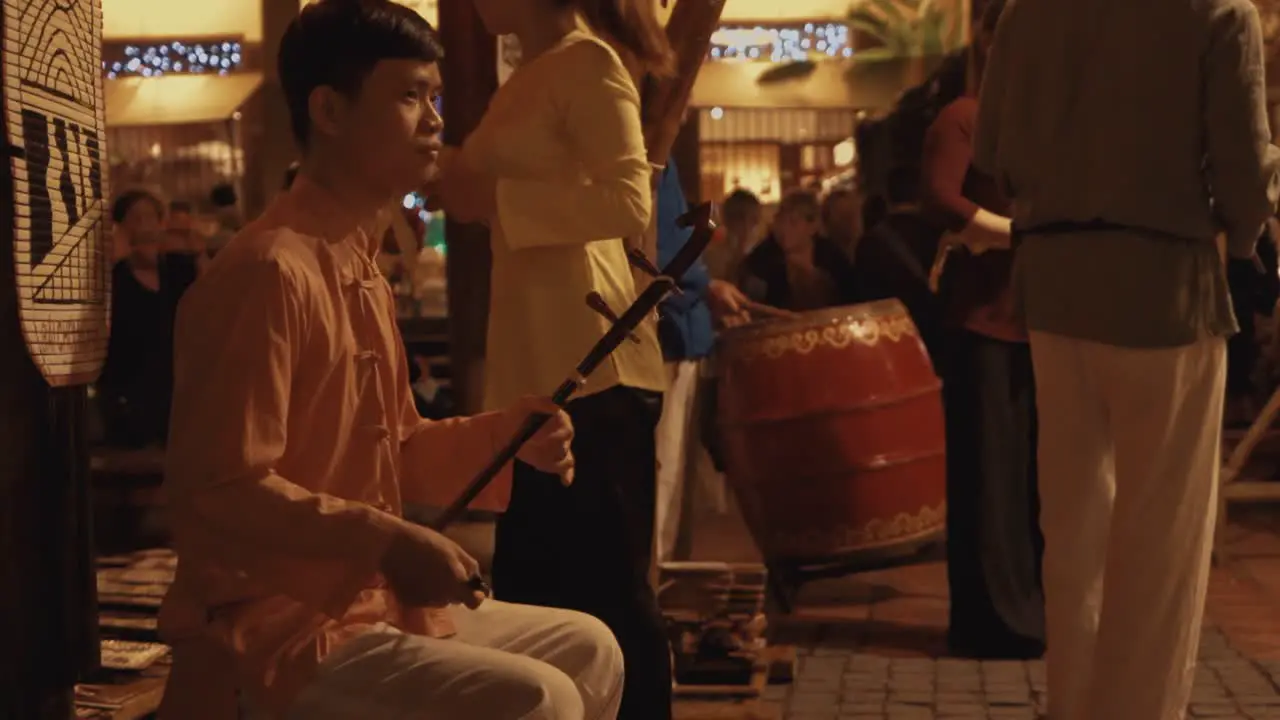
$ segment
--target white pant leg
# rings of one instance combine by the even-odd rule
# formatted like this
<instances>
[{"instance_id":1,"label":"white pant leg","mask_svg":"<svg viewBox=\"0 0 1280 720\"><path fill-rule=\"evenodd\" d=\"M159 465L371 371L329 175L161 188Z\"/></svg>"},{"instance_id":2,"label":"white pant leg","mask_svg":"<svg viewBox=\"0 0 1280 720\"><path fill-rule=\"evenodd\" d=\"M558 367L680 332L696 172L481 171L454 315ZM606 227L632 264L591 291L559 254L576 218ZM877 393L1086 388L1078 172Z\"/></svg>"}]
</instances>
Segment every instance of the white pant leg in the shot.
<instances>
[{"instance_id":1,"label":"white pant leg","mask_svg":"<svg viewBox=\"0 0 1280 720\"><path fill-rule=\"evenodd\" d=\"M713 360L699 361L698 378L695 383L693 420L691 428L689 478L687 482L695 483L697 491L690 503L692 507L718 515L726 515L729 511L728 487L724 475L716 469L707 447L707 439L703 434L707 427L705 416L709 414L714 421L716 409L710 401L715 380Z\"/></svg>"},{"instance_id":2,"label":"white pant leg","mask_svg":"<svg viewBox=\"0 0 1280 720\"><path fill-rule=\"evenodd\" d=\"M614 720L621 697L622 663L620 652L609 630L593 618L574 612L487 601L478 611L457 611L458 634L454 638L437 639L402 633L386 626L341 644L321 665L316 677L297 697L286 719L294 720Z\"/></svg>"},{"instance_id":3,"label":"white pant leg","mask_svg":"<svg viewBox=\"0 0 1280 720\"><path fill-rule=\"evenodd\" d=\"M1030 340L1037 397L1038 431L1038 479L1041 506L1040 521L1045 541L1043 575L1046 608L1047 670L1050 710L1052 720L1091 720L1085 712L1103 590L1103 579L1115 487L1112 432L1104 391L1089 355L1090 343L1033 331Z\"/></svg>"},{"instance_id":4,"label":"white pant leg","mask_svg":"<svg viewBox=\"0 0 1280 720\"><path fill-rule=\"evenodd\" d=\"M1180 348L1149 350L1106 348L1104 353L1115 443L1116 494L1104 585L1104 598L1095 656L1089 720L1179 720L1184 717L1192 686L1209 573L1218 480L1226 362L1225 340L1215 339Z\"/></svg>"},{"instance_id":5,"label":"white pant leg","mask_svg":"<svg viewBox=\"0 0 1280 720\"><path fill-rule=\"evenodd\" d=\"M670 559L677 540L686 496L685 482L688 465L691 431L694 407L693 403L698 379L698 364L690 360L667 364L670 383L664 396L662 413L656 431L656 439L658 468L656 489L655 538L655 562L663 562Z\"/></svg>"},{"instance_id":6,"label":"white pant leg","mask_svg":"<svg viewBox=\"0 0 1280 720\"><path fill-rule=\"evenodd\" d=\"M475 610L457 609L453 612L459 641L470 645L495 649L532 658L555 668L572 680L582 700L585 720L613 720L618 713L622 695L624 666L622 653L611 630L598 619L581 612L488 600Z\"/></svg>"}]
</instances>

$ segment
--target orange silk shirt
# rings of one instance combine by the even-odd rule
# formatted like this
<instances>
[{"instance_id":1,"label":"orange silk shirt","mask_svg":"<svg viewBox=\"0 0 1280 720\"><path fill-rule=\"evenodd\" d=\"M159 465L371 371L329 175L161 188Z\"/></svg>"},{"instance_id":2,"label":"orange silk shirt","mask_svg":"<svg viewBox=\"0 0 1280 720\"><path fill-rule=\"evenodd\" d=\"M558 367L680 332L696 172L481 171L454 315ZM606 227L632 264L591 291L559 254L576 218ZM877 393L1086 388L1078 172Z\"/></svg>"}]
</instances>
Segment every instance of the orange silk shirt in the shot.
<instances>
[{"instance_id":1,"label":"orange silk shirt","mask_svg":"<svg viewBox=\"0 0 1280 720\"><path fill-rule=\"evenodd\" d=\"M496 413L439 422L421 420L413 407L404 348L396 326L392 291L373 263L379 242L370 236L376 218L360 219L336 198L304 176L221 252L181 302L176 329L174 398L165 482L166 503L179 561L177 576L161 610L161 632L174 649L174 666L162 714L168 720L234 719L236 688L268 711L283 712L328 651L363 628L382 621L411 632L443 636L453 632L448 610L401 608L377 570L405 502L436 507L447 505L513 430ZM510 467L473 507L501 511L510 494Z\"/></svg>"}]
</instances>

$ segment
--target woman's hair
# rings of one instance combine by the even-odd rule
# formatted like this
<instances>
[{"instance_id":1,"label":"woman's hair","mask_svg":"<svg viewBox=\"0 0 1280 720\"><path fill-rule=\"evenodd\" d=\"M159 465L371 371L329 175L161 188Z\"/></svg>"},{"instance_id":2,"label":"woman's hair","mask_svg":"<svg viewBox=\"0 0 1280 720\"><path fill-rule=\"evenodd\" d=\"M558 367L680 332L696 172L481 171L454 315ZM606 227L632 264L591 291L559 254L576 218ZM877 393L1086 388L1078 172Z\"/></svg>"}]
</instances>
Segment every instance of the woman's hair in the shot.
<instances>
[{"instance_id":1,"label":"woman's hair","mask_svg":"<svg viewBox=\"0 0 1280 720\"><path fill-rule=\"evenodd\" d=\"M631 55L644 73L656 76L668 76L674 72L674 55L664 29L658 19L656 11L656 0L557 0L563 5L573 5L584 17L592 29Z\"/></svg>"},{"instance_id":2,"label":"woman's hair","mask_svg":"<svg viewBox=\"0 0 1280 720\"><path fill-rule=\"evenodd\" d=\"M761 207L761 202L757 196L748 190L738 188L728 195L722 204L721 213L726 223L744 221L749 213Z\"/></svg>"},{"instance_id":3,"label":"woman's hair","mask_svg":"<svg viewBox=\"0 0 1280 720\"><path fill-rule=\"evenodd\" d=\"M861 218L862 226L868 230L877 226L888 215L889 209L889 203L883 195L876 194L869 197L864 200L861 213Z\"/></svg>"},{"instance_id":4,"label":"woman's hair","mask_svg":"<svg viewBox=\"0 0 1280 720\"><path fill-rule=\"evenodd\" d=\"M125 221L133 207L140 202L148 202L152 204L160 218L164 218L166 207L162 199L154 193L145 189L132 189L122 193L117 197L112 206L111 214L112 222L118 225Z\"/></svg>"},{"instance_id":5,"label":"woman's hair","mask_svg":"<svg viewBox=\"0 0 1280 720\"><path fill-rule=\"evenodd\" d=\"M983 11L980 18L979 26L982 32L989 35L995 32L1000 17L1004 10L1006 4L1006 0L988 0L983 5Z\"/></svg>"},{"instance_id":6,"label":"woman's hair","mask_svg":"<svg viewBox=\"0 0 1280 720\"><path fill-rule=\"evenodd\" d=\"M277 59L280 80L289 109L292 128L297 142L305 148L310 136L311 124L308 98L318 87L329 87L349 97L356 97L369 73L382 60L416 60L428 63L438 62L443 57L443 50L431 25L414 10L390 0L319 0L305 8L288 26L281 41Z\"/></svg>"},{"instance_id":7,"label":"woman's hair","mask_svg":"<svg viewBox=\"0 0 1280 720\"><path fill-rule=\"evenodd\" d=\"M237 205L238 201L238 197L234 186L230 183L219 183L212 188L210 194L210 200L214 207L219 208L231 207Z\"/></svg>"}]
</instances>

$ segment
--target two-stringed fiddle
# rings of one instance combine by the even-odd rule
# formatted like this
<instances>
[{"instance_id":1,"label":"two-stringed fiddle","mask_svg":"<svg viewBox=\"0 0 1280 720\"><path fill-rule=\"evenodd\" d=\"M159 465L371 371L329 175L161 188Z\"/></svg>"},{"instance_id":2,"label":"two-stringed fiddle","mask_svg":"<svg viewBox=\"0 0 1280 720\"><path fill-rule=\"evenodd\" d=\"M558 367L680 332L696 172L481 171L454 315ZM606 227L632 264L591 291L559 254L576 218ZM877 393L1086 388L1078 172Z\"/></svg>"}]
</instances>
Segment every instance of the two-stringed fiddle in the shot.
<instances>
[{"instance_id":1,"label":"two-stringed fiddle","mask_svg":"<svg viewBox=\"0 0 1280 720\"><path fill-rule=\"evenodd\" d=\"M622 343L630 339L634 330L654 313L661 301L670 294L680 292L678 283L701 255L711 240L715 229L709 204L701 204L679 219L681 227L693 227L693 232L683 247L666 266L659 270L651 266L640 252L629 253L629 258L640 270L652 275L652 280L631 305L619 315L613 312L598 295L592 294L586 300L588 307L612 321L612 326L596 343L568 377L553 393L552 400L557 406L565 407L591 374ZM432 526L440 532L461 518L470 504L516 456L523 445L528 442L549 419L547 415L532 415L459 495L436 519Z\"/></svg>"}]
</instances>

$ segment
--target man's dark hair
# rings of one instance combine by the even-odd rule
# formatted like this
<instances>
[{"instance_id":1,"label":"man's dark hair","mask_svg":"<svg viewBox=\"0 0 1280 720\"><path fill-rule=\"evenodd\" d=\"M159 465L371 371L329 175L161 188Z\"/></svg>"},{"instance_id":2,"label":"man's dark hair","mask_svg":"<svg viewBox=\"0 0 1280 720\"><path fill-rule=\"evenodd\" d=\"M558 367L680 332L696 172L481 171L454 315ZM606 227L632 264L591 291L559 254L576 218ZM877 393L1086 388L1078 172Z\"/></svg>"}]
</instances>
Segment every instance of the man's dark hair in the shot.
<instances>
[{"instance_id":1,"label":"man's dark hair","mask_svg":"<svg viewBox=\"0 0 1280 720\"><path fill-rule=\"evenodd\" d=\"M721 212L726 221L734 221L744 219L750 211L760 208L761 202L755 194L746 189L738 188L729 194L722 204Z\"/></svg>"},{"instance_id":2,"label":"man's dark hair","mask_svg":"<svg viewBox=\"0 0 1280 720\"><path fill-rule=\"evenodd\" d=\"M134 206L140 202L150 202L154 207L157 213L162 219L165 215L165 203L155 194L145 189L136 189L122 192L113 203L111 213L112 221L117 225L123 223Z\"/></svg>"},{"instance_id":3,"label":"man's dark hair","mask_svg":"<svg viewBox=\"0 0 1280 720\"><path fill-rule=\"evenodd\" d=\"M987 0L982 9L982 13L980 17L980 27L983 32L988 33L994 33L1006 5L1006 0Z\"/></svg>"},{"instance_id":4,"label":"man's dark hair","mask_svg":"<svg viewBox=\"0 0 1280 720\"><path fill-rule=\"evenodd\" d=\"M412 9L389 0L320 0L303 9L286 30L282 38L277 60L279 74L289 109L293 133L300 146L306 148L310 136L309 97L316 88L329 87L351 98L358 96L364 81L378 63L384 60L416 60L429 63L439 62L443 55L443 49L430 23Z\"/></svg>"},{"instance_id":5,"label":"man's dark hair","mask_svg":"<svg viewBox=\"0 0 1280 720\"><path fill-rule=\"evenodd\" d=\"M808 222L814 222L821 219L821 203L817 194L811 190L797 189L788 192L782 197L777 210L777 216L797 216Z\"/></svg>"},{"instance_id":6,"label":"man's dark hair","mask_svg":"<svg viewBox=\"0 0 1280 720\"><path fill-rule=\"evenodd\" d=\"M212 188L210 194L210 201L214 207L219 208L232 207L236 205L238 201L238 197L234 186L229 183L220 183Z\"/></svg>"},{"instance_id":7,"label":"man's dark hair","mask_svg":"<svg viewBox=\"0 0 1280 720\"><path fill-rule=\"evenodd\" d=\"M889 210L889 203L883 195L877 194L866 198L863 203L862 210L862 227L868 229L873 228L880 224L888 214Z\"/></svg>"}]
</instances>

